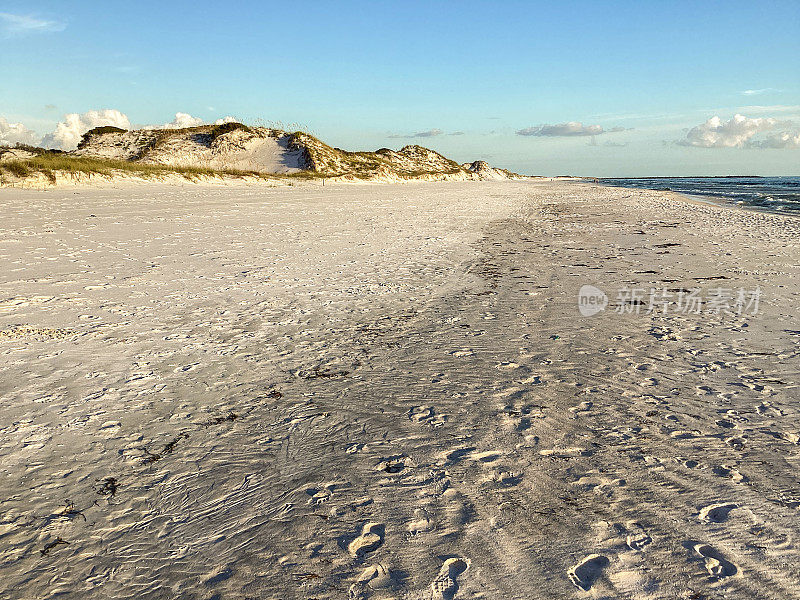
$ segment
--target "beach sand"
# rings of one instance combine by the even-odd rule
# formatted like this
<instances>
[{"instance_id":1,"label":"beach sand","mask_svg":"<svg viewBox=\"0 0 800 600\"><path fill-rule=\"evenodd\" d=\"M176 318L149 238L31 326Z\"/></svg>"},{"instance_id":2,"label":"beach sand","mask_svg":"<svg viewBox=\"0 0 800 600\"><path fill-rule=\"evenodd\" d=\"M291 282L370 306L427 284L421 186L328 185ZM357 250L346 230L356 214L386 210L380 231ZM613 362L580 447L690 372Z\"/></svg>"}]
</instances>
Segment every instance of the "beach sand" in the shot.
<instances>
[{"instance_id":1,"label":"beach sand","mask_svg":"<svg viewBox=\"0 0 800 600\"><path fill-rule=\"evenodd\" d=\"M563 182L480 182L275 188L149 185L40 191L1 189L0 296L0 595L4 598L449 598L730 598L800 598L800 386L800 219L683 201L677 194ZM656 311L618 291L632 288L759 290L760 304L743 313ZM578 292L586 284L607 292L609 305L593 317L579 313Z\"/></svg>"}]
</instances>

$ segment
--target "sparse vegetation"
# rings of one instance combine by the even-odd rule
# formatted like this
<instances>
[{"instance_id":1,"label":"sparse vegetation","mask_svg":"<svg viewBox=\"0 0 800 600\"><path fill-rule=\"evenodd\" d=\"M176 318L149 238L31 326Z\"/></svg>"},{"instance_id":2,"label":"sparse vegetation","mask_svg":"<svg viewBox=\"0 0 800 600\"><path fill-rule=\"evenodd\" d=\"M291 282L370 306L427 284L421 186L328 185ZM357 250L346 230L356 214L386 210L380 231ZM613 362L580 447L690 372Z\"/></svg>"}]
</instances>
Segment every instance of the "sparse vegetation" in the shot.
<instances>
[{"instance_id":1,"label":"sparse vegetation","mask_svg":"<svg viewBox=\"0 0 800 600\"><path fill-rule=\"evenodd\" d=\"M128 175L145 178L155 178L176 174L191 180L203 177L250 177L268 180L281 180L289 185L294 181L342 178L346 179L375 180L446 178L459 175L474 176L471 172L435 151L416 145L409 145L397 150L382 148L375 152L351 151L331 147L305 131L286 132L281 130L252 127L236 121L217 125L204 125L180 129L147 129L132 132L128 135L103 139L100 134L125 133L122 129L114 127L99 127L88 132L83 138L81 151L76 153L53 151L41 148L19 147L25 151L6 157L0 164L0 183L12 183L29 178L47 179L51 182L67 177ZM239 130L261 138L275 137L282 148L296 154L288 156L292 165L302 170L291 173L267 173L266 168L277 168L271 163L242 160L240 156L226 162L226 152L232 156L241 149L239 144L212 144L220 137ZM224 164L239 164L251 168L265 168L266 172L225 168ZM179 166L160 164L178 159L184 164L216 165L216 168L205 166Z\"/></svg>"},{"instance_id":2,"label":"sparse vegetation","mask_svg":"<svg viewBox=\"0 0 800 600\"><path fill-rule=\"evenodd\" d=\"M317 171L305 170L301 170L303 171L298 171L281 175L278 177L285 177L290 179L305 180L322 179L329 178L337 176L330 173L325 173Z\"/></svg>"},{"instance_id":3,"label":"sparse vegetation","mask_svg":"<svg viewBox=\"0 0 800 600\"><path fill-rule=\"evenodd\" d=\"M218 170L200 167L161 165L130 161L74 156L58 153L44 153L32 158L0 162L0 177L4 182L10 174L14 178L24 178L39 173L48 178L51 182L55 182L57 173L70 176L85 175L111 176L118 172L148 178L171 174L179 174L188 179L192 179L204 176L215 177L225 176L234 177L258 177L264 179L274 179L276 176L255 171L247 171L232 169Z\"/></svg>"},{"instance_id":4,"label":"sparse vegetation","mask_svg":"<svg viewBox=\"0 0 800 600\"><path fill-rule=\"evenodd\" d=\"M22 161L8 161L0 164L0 170L7 172L16 177L21 178L28 176L31 172L27 165Z\"/></svg>"},{"instance_id":5,"label":"sparse vegetation","mask_svg":"<svg viewBox=\"0 0 800 600\"><path fill-rule=\"evenodd\" d=\"M125 129L113 126L99 126L88 131L86 135L99 135L109 133L123 133L127 131Z\"/></svg>"},{"instance_id":6,"label":"sparse vegetation","mask_svg":"<svg viewBox=\"0 0 800 600\"><path fill-rule=\"evenodd\" d=\"M246 132L252 132L253 130L248 126L238 122L228 122L213 127L209 134L212 142L222 135L238 130L242 130Z\"/></svg>"},{"instance_id":7,"label":"sparse vegetation","mask_svg":"<svg viewBox=\"0 0 800 600\"><path fill-rule=\"evenodd\" d=\"M12 148L16 150L22 150L34 154L38 155L45 154L61 154L64 152L62 150L54 149L48 149L44 148L21 143L17 142L13 147L5 148L0 148L0 154L2 154L4 150L11 150Z\"/></svg>"},{"instance_id":8,"label":"sparse vegetation","mask_svg":"<svg viewBox=\"0 0 800 600\"><path fill-rule=\"evenodd\" d=\"M112 133L123 133L127 130L118 127L112 126L101 126L91 129L84 134L78 144L78 148L80 149L84 147L92 136L105 134Z\"/></svg>"},{"instance_id":9,"label":"sparse vegetation","mask_svg":"<svg viewBox=\"0 0 800 600\"><path fill-rule=\"evenodd\" d=\"M300 131L289 134L288 144L290 149L304 151L306 158L307 168L312 172L316 172L325 177L343 176L366 180L378 177L394 176L408 179L420 177L457 174L464 172L459 164L431 150L418 146L407 146L398 151L383 148L375 152L349 151L329 146L313 136Z\"/></svg>"}]
</instances>

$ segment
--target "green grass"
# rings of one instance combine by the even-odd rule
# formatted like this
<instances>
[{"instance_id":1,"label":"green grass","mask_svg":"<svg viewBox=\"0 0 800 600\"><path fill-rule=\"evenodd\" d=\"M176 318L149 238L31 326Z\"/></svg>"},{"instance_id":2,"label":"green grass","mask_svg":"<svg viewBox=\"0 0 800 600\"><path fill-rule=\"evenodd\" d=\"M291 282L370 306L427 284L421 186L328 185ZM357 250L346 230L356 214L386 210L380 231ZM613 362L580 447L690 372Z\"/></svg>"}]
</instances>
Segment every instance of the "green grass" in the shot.
<instances>
[{"instance_id":1,"label":"green grass","mask_svg":"<svg viewBox=\"0 0 800 600\"><path fill-rule=\"evenodd\" d=\"M149 178L169 174L179 174L190 180L203 176L218 177L222 176L237 177L258 177L264 179L272 179L277 176L258 172L233 169L222 169L218 170L209 168L150 164L118 160L72 156L63 154L47 153L27 159L8 161L0 163L0 177L4 182L8 175L18 178L23 178L40 173L54 183L56 179L56 173L110 176L114 174L125 173Z\"/></svg>"}]
</instances>

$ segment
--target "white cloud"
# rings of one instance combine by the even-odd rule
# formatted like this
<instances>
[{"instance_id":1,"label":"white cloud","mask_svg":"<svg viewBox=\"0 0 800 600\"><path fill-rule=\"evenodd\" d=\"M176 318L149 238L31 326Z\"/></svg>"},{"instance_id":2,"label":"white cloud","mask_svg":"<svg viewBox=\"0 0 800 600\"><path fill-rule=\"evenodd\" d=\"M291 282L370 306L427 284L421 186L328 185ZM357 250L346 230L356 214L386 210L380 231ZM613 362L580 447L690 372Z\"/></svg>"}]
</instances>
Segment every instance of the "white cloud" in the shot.
<instances>
[{"instance_id":1,"label":"white cloud","mask_svg":"<svg viewBox=\"0 0 800 600\"><path fill-rule=\"evenodd\" d=\"M72 150L76 148L82 137L88 130L101 126L114 126L129 130L130 122L126 115L115 109L106 109L102 110L92 110L82 114L71 113L64 116L64 120L57 125L53 133L45 135L41 143L43 147L67 150Z\"/></svg>"},{"instance_id":2,"label":"white cloud","mask_svg":"<svg viewBox=\"0 0 800 600\"><path fill-rule=\"evenodd\" d=\"M787 149L800 148L800 132L795 132L785 131L769 134L764 140L751 144L754 146L762 148Z\"/></svg>"},{"instance_id":3,"label":"white cloud","mask_svg":"<svg viewBox=\"0 0 800 600\"><path fill-rule=\"evenodd\" d=\"M37 144L38 138L34 132L26 127L21 123L9 123L4 117L0 117L0 146L12 146L18 143L33 145Z\"/></svg>"},{"instance_id":4,"label":"white cloud","mask_svg":"<svg viewBox=\"0 0 800 600\"><path fill-rule=\"evenodd\" d=\"M761 140L754 139L757 135L773 130L778 127L794 127L793 121L780 121L774 118L749 118L740 114L736 114L731 119L724 121L717 116L712 117L702 124L691 128L684 139L677 142L679 145L709 148L740 148L745 147L768 148L791 148L800 147L800 136L797 132L787 131L772 133Z\"/></svg>"},{"instance_id":5,"label":"white cloud","mask_svg":"<svg viewBox=\"0 0 800 600\"><path fill-rule=\"evenodd\" d=\"M389 138L396 139L428 138L442 135L445 133L440 129L434 128L429 130L423 131L408 135L404 135L396 134L388 136Z\"/></svg>"},{"instance_id":6,"label":"white cloud","mask_svg":"<svg viewBox=\"0 0 800 600\"><path fill-rule=\"evenodd\" d=\"M115 109L105 109L101 110L91 110L82 114L76 113L65 114L62 121L58 123L54 131L46 135L40 140L34 132L28 129L21 123L10 123L4 118L0 116L0 146L21 143L34 145L38 143L44 147L65 150L74 150L85 133L91 129L102 126L112 126L124 129L132 129L131 124L127 115ZM178 112L171 122L161 125L143 127L147 129L176 129L193 127L207 124L204 120L186 113ZM233 116L226 116L215 121L216 125L238 121Z\"/></svg>"},{"instance_id":7,"label":"white cloud","mask_svg":"<svg viewBox=\"0 0 800 600\"><path fill-rule=\"evenodd\" d=\"M740 93L747 96L760 95L771 92L775 92L779 90L772 88L764 88L760 89L749 89L741 91Z\"/></svg>"},{"instance_id":8,"label":"white cloud","mask_svg":"<svg viewBox=\"0 0 800 600\"><path fill-rule=\"evenodd\" d=\"M422 138L429 137L435 137L443 134L443 130L436 128L425 131L418 132L413 136Z\"/></svg>"},{"instance_id":9,"label":"white cloud","mask_svg":"<svg viewBox=\"0 0 800 600\"><path fill-rule=\"evenodd\" d=\"M603 127L599 125L584 125L580 122L572 121L564 123L551 125L547 124L534 127L525 128L517 131L517 135L528 136L563 137L598 135L604 133Z\"/></svg>"},{"instance_id":10,"label":"white cloud","mask_svg":"<svg viewBox=\"0 0 800 600\"><path fill-rule=\"evenodd\" d=\"M181 112L177 112L173 121L160 126L166 129L178 129L194 127L204 125L205 121L201 118L192 116L189 114Z\"/></svg>"},{"instance_id":11,"label":"white cloud","mask_svg":"<svg viewBox=\"0 0 800 600\"><path fill-rule=\"evenodd\" d=\"M170 122L162 125L153 125L145 127L148 129L179 129L195 127L209 124L204 119L193 116L187 113L177 112L174 119ZM214 121L214 125L219 125L231 122L239 122L236 118L230 115L221 118Z\"/></svg>"},{"instance_id":12,"label":"white cloud","mask_svg":"<svg viewBox=\"0 0 800 600\"><path fill-rule=\"evenodd\" d=\"M6 36L21 36L33 33L55 32L62 31L66 28L66 24L62 22L35 17L28 15L20 15L3 12L0 12L0 30Z\"/></svg>"},{"instance_id":13,"label":"white cloud","mask_svg":"<svg viewBox=\"0 0 800 600\"><path fill-rule=\"evenodd\" d=\"M738 109L744 112L755 113L774 113L778 112L791 113L795 113L800 112L800 104L773 104L769 106L761 106L757 105L753 106L742 106Z\"/></svg>"},{"instance_id":14,"label":"white cloud","mask_svg":"<svg viewBox=\"0 0 800 600\"><path fill-rule=\"evenodd\" d=\"M741 147L758 133L772 129L776 123L775 119L769 118L748 118L740 114L736 114L729 121L722 121L719 116L713 116L704 123L689 130L685 139L677 142L681 145L710 148L715 147Z\"/></svg>"}]
</instances>

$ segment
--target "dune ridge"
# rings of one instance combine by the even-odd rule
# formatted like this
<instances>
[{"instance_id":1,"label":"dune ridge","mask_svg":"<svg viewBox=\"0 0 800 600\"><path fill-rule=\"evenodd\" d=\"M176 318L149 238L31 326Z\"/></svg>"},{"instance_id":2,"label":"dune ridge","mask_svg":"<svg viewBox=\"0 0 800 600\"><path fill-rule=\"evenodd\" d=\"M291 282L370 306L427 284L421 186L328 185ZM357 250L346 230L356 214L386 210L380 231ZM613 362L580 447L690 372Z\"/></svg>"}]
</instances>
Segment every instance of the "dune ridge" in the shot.
<instances>
[{"instance_id":1,"label":"dune ridge","mask_svg":"<svg viewBox=\"0 0 800 600\"><path fill-rule=\"evenodd\" d=\"M86 179L100 174L112 179L132 174L167 179L175 173L194 180L201 180L205 177L280 181L286 178L301 179L327 178L349 181L397 182L411 180L520 180L526 177L504 169L494 168L483 161L460 164L430 149L417 145L408 145L398 150L384 148L368 152L355 152L333 147L305 132L290 132L268 127L252 127L231 121L220 125L207 125L178 129L146 129L126 130L109 126L94 128L85 134L76 150L64 153L26 147L0 149L0 174L5 184L33 183L56 184L73 165Z\"/></svg>"}]
</instances>

